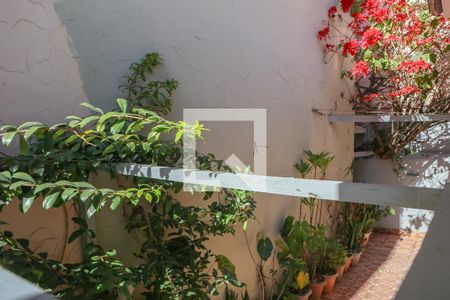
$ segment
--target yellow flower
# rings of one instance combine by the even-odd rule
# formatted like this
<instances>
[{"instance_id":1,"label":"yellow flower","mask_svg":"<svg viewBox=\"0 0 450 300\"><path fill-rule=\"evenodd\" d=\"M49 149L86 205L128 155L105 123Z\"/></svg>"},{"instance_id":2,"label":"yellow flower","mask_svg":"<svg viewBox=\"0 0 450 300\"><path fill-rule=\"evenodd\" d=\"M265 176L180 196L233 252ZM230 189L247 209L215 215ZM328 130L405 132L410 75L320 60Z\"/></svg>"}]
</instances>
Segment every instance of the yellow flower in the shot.
<instances>
[{"instance_id":1,"label":"yellow flower","mask_svg":"<svg viewBox=\"0 0 450 300\"><path fill-rule=\"evenodd\" d=\"M306 287L309 283L309 274L304 272L305 271L300 271L297 276L296 279L297 284L300 289L302 289Z\"/></svg>"}]
</instances>

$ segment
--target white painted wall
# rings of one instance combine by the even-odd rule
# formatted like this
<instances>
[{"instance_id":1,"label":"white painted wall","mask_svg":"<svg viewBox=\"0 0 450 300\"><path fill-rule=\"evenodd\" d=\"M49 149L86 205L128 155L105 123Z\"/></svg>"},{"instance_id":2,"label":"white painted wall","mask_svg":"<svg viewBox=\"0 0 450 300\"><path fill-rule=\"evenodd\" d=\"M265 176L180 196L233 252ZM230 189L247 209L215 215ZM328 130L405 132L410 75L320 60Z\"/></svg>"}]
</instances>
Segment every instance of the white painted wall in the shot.
<instances>
[{"instance_id":1,"label":"white painted wall","mask_svg":"<svg viewBox=\"0 0 450 300\"><path fill-rule=\"evenodd\" d=\"M52 122L61 121L64 115L78 112L77 104L88 98L91 103L107 108L112 106L119 93L117 88L131 63L151 51L158 51L165 57L165 65L156 76L163 78L172 77L180 81L181 85L175 96L175 104L171 118L180 120L183 108L266 108L268 120L268 175L295 176L293 165L301 156L304 149L331 151L337 156L327 178L342 179L345 169L351 164L353 153L353 126L349 124L329 124L326 118L312 114L311 108L330 110L349 111L351 107L339 96L348 89L339 78L339 62L333 59L327 66L322 63L321 47L316 38L316 33L322 26L330 0L301 1L295 0L182 0L95 0L17 0L0 2L0 120L7 123L18 123L31 119ZM225 158L234 152L247 164L253 159L252 124L228 124L211 122L205 125L212 129L203 148ZM267 195L257 195L258 204L257 215L259 220L249 227L249 237L254 249L256 233L261 231L275 236L285 214L297 214L297 202L292 199ZM241 234L239 230L237 236L224 238L219 242L212 242L213 247L236 262L240 278L248 283L250 291L256 292L257 280ZM99 235L100 240L111 246L123 242L110 223Z\"/></svg>"},{"instance_id":2,"label":"white painted wall","mask_svg":"<svg viewBox=\"0 0 450 300\"><path fill-rule=\"evenodd\" d=\"M410 186L433 188L443 188L447 180L449 173L448 166L450 158L446 156L440 156L425 154L410 156L403 159L404 172L401 176L397 176L393 171L392 161L388 160L382 160L377 158L361 159L357 161L355 170L354 179L355 182L373 183ZM397 229L414 232L427 232L430 223L434 215L433 211L420 209L404 208L396 208L396 215L385 218L376 223L378 227L392 229Z\"/></svg>"}]
</instances>

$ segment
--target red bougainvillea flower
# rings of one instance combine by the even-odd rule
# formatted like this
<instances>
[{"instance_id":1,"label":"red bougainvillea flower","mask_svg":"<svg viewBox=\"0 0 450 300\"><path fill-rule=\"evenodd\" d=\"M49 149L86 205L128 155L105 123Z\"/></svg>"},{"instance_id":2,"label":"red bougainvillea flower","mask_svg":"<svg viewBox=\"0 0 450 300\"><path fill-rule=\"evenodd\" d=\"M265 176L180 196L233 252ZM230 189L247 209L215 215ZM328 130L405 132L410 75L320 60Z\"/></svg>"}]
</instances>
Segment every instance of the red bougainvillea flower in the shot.
<instances>
[{"instance_id":1,"label":"red bougainvillea flower","mask_svg":"<svg viewBox=\"0 0 450 300\"><path fill-rule=\"evenodd\" d=\"M406 94L411 94L416 93L420 91L421 90L416 87L411 86L407 86L403 88L402 88L397 91L389 93L388 96L391 97L398 97L402 96Z\"/></svg>"},{"instance_id":2,"label":"red bougainvillea flower","mask_svg":"<svg viewBox=\"0 0 450 300\"><path fill-rule=\"evenodd\" d=\"M386 9L382 9L375 11L372 16L377 23L381 23L385 21L387 19L388 15L388 10Z\"/></svg>"},{"instance_id":3,"label":"red bougainvillea flower","mask_svg":"<svg viewBox=\"0 0 450 300\"><path fill-rule=\"evenodd\" d=\"M325 48L329 51L335 51L335 46L332 44L327 43L325 46Z\"/></svg>"},{"instance_id":4,"label":"red bougainvillea flower","mask_svg":"<svg viewBox=\"0 0 450 300\"><path fill-rule=\"evenodd\" d=\"M368 48L373 46L377 44L383 37L383 35L379 29L374 28L370 28L366 30L365 30L362 37L361 42L362 47L364 48Z\"/></svg>"},{"instance_id":5,"label":"red bougainvillea flower","mask_svg":"<svg viewBox=\"0 0 450 300\"><path fill-rule=\"evenodd\" d=\"M364 61L359 61L357 62L356 62L351 72L351 75L355 78L360 77L358 76L367 77L369 72L369 68L368 64Z\"/></svg>"},{"instance_id":6,"label":"red bougainvillea flower","mask_svg":"<svg viewBox=\"0 0 450 300\"><path fill-rule=\"evenodd\" d=\"M345 13L349 12L350 8L351 8L355 1L356 0L341 0L341 7L344 13L345 11Z\"/></svg>"},{"instance_id":7,"label":"red bougainvillea flower","mask_svg":"<svg viewBox=\"0 0 450 300\"><path fill-rule=\"evenodd\" d=\"M422 71L430 71L431 69L430 63L425 62L422 58L416 61L405 61L400 64L398 68L399 71L403 71L407 73L407 74L418 73Z\"/></svg>"},{"instance_id":8,"label":"red bougainvillea flower","mask_svg":"<svg viewBox=\"0 0 450 300\"><path fill-rule=\"evenodd\" d=\"M401 40L398 36L391 34L388 35L383 38L383 44L388 44L392 42L397 41L397 42Z\"/></svg>"},{"instance_id":9,"label":"red bougainvillea flower","mask_svg":"<svg viewBox=\"0 0 450 300\"><path fill-rule=\"evenodd\" d=\"M330 31L329 27L326 27L324 28L318 32L318 38L321 40L326 40L328 37Z\"/></svg>"},{"instance_id":10,"label":"red bougainvillea flower","mask_svg":"<svg viewBox=\"0 0 450 300\"><path fill-rule=\"evenodd\" d=\"M373 14L378 11L380 4L380 0L366 0L361 6L366 10L369 15L369 16L373 17Z\"/></svg>"},{"instance_id":11,"label":"red bougainvillea flower","mask_svg":"<svg viewBox=\"0 0 450 300\"><path fill-rule=\"evenodd\" d=\"M346 56L349 54L353 56L356 54L359 49L358 44L356 40L351 40L347 42L343 45L342 55Z\"/></svg>"},{"instance_id":12,"label":"red bougainvillea flower","mask_svg":"<svg viewBox=\"0 0 450 300\"><path fill-rule=\"evenodd\" d=\"M364 15L359 13L354 13L352 16L352 20L348 25L348 26L357 36L361 36L364 31L365 31L367 27L366 22L368 20L367 16Z\"/></svg>"},{"instance_id":13,"label":"red bougainvillea flower","mask_svg":"<svg viewBox=\"0 0 450 300\"><path fill-rule=\"evenodd\" d=\"M333 19L335 16L337 12L337 10L336 6L332 6L328 11L328 17L329 19Z\"/></svg>"},{"instance_id":14,"label":"red bougainvillea flower","mask_svg":"<svg viewBox=\"0 0 450 300\"><path fill-rule=\"evenodd\" d=\"M365 95L362 100L366 102L370 102L377 98L378 98L379 95L376 93L370 93L372 94Z\"/></svg>"}]
</instances>

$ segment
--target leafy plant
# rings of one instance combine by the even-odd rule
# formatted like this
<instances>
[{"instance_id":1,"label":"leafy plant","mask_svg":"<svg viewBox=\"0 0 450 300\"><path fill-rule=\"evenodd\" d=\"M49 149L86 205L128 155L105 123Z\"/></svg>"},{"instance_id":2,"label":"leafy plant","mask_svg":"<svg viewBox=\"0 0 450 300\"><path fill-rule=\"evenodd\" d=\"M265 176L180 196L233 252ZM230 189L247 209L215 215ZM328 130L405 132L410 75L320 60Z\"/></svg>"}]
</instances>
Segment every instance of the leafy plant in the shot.
<instances>
[{"instance_id":1,"label":"leafy plant","mask_svg":"<svg viewBox=\"0 0 450 300\"><path fill-rule=\"evenodd\" d=\"M343 266L347 257L347 252L344 246L341 245L335 238L327 239L327 246L322 269L321 272L323 274L334 274L338 267Z\"/></svg>"},{"instance_id":2,"label":"leafy plant","mask_svg":"<svg viewBox=\"0 0 450 300\"><path fill-rule=\"evenodd\" d=\"M394 214L396 212L391 208L388 207L384 208L374 205L350 203L344 202L341 206L340 210L338 213L338 223L337 234L340 241L346 246L348 251L355 253L362 251L363 238L365 233L371 232L376 222L383 217Z\"/></svg>"},{"instance_id":3,"label":"leafy plant","mask_svg":"<svg viewBox=\"0 0 450 300\"><path fill-rule=\"evenodd\" d=\"M431 15L425 1L385 0L341 0L339 7L333 6L328 10L328 19L324 21L325 27L318 32L318 38L324 43L324 60L329 61L333 55L339 55L342 59L342 68L341 77L356 85L356 91L350 100L358 112L379 112L393 114L444 114L450 111L450 66L449 61L450 41L448 33L450 21L443 16ZM417 139L419 134L434 126L440 122L422 122L402 123L398 122L387 129L376 123L372 124L374 135L372 146L375 153L382 158L394 158L402 153L406 147Z\"/></svg>"},{"instance_id":4,"label":"leafy plant","mask_svg":"<svg viewBox=\"0 0 450 300\"><path fill-rule=\"evenodd\" d=\"M311 280L314 281L320 280L321 276L320 271L322 267L323 261L326 251L327 244L325 234L325 228L321 226L317 227L312 226L305 221L296 221L291 215L285 219L281 232L282 239L277 241L277 245L280 249L279 260L281 266L285 266L291 276L293 275L294 288L296 286L295 277L299 271L306 269Z\"/></svg>"},{"instance_id":5,"label":"leafy plant","mask_svg":"<svg viewBox=\"0 0 450 300\"><path fill-rule=\"evenodd\" d=\"M326 174L326 170L327 170L334 157L330 152L323 151L318 153L315 153L309 150L305 150L306 162L302 159L294 165L294 166L300 174L302 178L304 178L311 173L313 173L313 178L317 179L319 175L321 180L325 179ZM303 219L303 214L302 210L304 204L309 210L309 223L312 225L317 225L321 224L322 218L323 206L323 202L316 195L312 195L308 197L301 197L300 200L299 219ZM319 207L317 207L317 203L319 203Z\"/></svg>"},{"instance_id":6,"label":"leafy plant","mask_svg":"<svg viewBox=\"0 0 450 300\"><path fill-rule=\"evenodd\" d=\"M20 154L14 156L0 155L0 210L13 201L20 201L20 208L25 214L40 196L43 200L43 208L50 209L71 202L81 211L80 207L86 207L88 218L106 206L113 210L121 207L127 222L126 230L136 236L137 247L133 253L140 261L139 265L125 267L115 256L115 250L104 250L92 240L95 233L89 229L82 214L73 220L79 228L68 237L68 243L83 239L84 258L77 264L69 264L49 259L45 253L33 253L28 246L28 241L14 238L12 233L4 231L0 234L0 263L7 268L25 277L58 297L65 299L113 299L119 296L131 298L130 290L142 285L147 299L209 299L209 295L217 295L219 286L226 285L243 286L236 278L234 265L224 256L214 253L204 245L210 237L234 233L236 224L246 224L253 216L255 204L251 193L234 190L226 190L204 193L204 199L209 202L207 206L186 206L176 200L176 193L182 188L179 183L136 178L132 187L115 190L97 187L88 182L89 176L99 172L108 172L112 178L117 178L116 167L117 163L132 162L152 165L181 166L181 141L185 132L192 139L201 139L204 128L200 123L192 124L168 121L162 116L171 109L171 95L177 84L175 80L159 81L148 80L149 76L163 61L157 53L151 53L139 62L131 66L131 73L122 89L128 93L128 99L117 99L117 108L107 112L88 103L81 104L92 113L86 117L68 116L66 122L50 126L37 122L28 122L19 126L7 125L2 126L0 135L4 145L9 146L17 139L20 146ZM212 155L198 154L197 164L199 169L229 170Z\"/></svg>"}]
</instances>

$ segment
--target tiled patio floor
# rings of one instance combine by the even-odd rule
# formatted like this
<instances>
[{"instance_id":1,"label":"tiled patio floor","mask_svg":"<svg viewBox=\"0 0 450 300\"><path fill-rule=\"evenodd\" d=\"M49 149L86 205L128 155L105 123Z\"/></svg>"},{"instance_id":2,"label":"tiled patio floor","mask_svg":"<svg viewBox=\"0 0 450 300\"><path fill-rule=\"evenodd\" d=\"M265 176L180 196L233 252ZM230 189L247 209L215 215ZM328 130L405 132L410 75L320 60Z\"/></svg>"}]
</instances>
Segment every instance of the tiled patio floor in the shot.
<instances>
[{"instance_id":1,"label":"tiled patio floor","mask_svg":"<svg viewBox=\"0 0 450 300\"><path fill-rule=\"evenodd\" d=\"M369 244L362 256L359 265L351 268L344 276L341 282L336 284L335 288L332 294L322 296L322 299L331 300L340 300L347 299L362 300L373 299L382 300L394 298L422 243L423 237L410 235L397 235L378 233L373 232Z\"/></svg>"}]
</instances>

